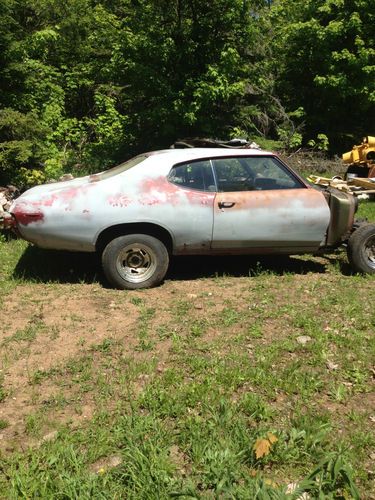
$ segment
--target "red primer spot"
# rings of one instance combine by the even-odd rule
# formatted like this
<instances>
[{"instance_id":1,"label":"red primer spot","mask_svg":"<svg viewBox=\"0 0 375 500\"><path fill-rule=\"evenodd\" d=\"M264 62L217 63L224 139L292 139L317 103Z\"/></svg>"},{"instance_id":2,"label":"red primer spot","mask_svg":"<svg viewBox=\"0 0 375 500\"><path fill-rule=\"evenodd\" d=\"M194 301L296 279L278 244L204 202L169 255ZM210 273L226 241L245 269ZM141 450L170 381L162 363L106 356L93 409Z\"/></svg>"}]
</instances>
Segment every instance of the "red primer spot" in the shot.
<instances>
[{"instance_id":1,"label":"red primer spot","mask_svg":"<svg viewBox=\"0 0 375 500\"><path fill-rule=\"evenodd\" d=\"M64 189L59 193L57 194L64 200L71 200L71 199L76 197L82 191L83 194L86 191L82 188L84 187L73 187L69 189Z\"/></svg>"},{"instance_id":2,"label":"red primer spot","mask_svg":"<svg viewBox=\"0 0 375 500\"><path fill-rule=\"evenodd\" d=\"M56 202L65 203L68 207L69 210L72 210L73 202L78 195L86 194L87 189L92 186L90 185L84 186L72 187L68 189L64 188L60 191L53 193L49 194L37 201L31 202L34 207L42 206L49 207L53 206Z\"/></svg>"},{"instance_id":3,"label":"red primer spot","mask_svg":"<svg viewBox=\"0 0 375 500\"><path fill-rule=\"evenodd\" d=\"M160 176L161 177L147 179L141 183L140 188L142 198L138 201L143 205L153 205L161 203L176 205L180 202L184 202L183 194L189 203L204 206L212 206L216 193L193 190L183 186L178 186L171 183L164 177Z\"/></svg>"},{"instance_id":4,"label":"red primer spot","mask_svg":"<svg viewBox=\"0 0 375 500\"><path fill-rule=\"evenodd\" d=\"M186 196L190 203L195 204L199 204L203 206L212 206L213 201L215 196L215 193L202 192L198 191L187 190L185 191L184 191Z\"/></svg>"},{"instance_id":5,"label":"red primer spot","mask_svg":"<svg viewBox=\"0 0 375 500\"><path fill-rule=\"evenodd\" d=\"M108 201L111 206L116 207L126 207L131 203L131 199L125 195L121 193L118 193L118 194L108 197Z\"/></svg>"},{"instance_id":6,"label":"red primer spot","mask_svg":"<svg viewBox=\"0 0 375 500\"><path fill-rule=\"evenodd\" d=\"M49 207L53 205L57 198L56 194L54 194L49 197L51 198L43 199L38 202L34 202L34 204L40 204L38 205Z\"/></svg>"},{"instance_id":7,"label":"red primer spot","mask_svg":"<svg viewBox=\"0 0 375 500\"><path fill-rule=\"evenodd\" d=\"M170 204L174 206L180 202L179 195L180 189L176 186L167 181L166 177L160 176L159 177L146 179L140 183L139 189L141 196L139 199L139 203L143 205Z\"/></svg>"},{"instance_id":8,"label":"red primer spot","mask_svg":"<svg viewBox=\"0 0 375 500\"><path fill-rule=\"evenodd\" d=\"M161 203L161 201L160 199L152 198L148 198L144 199L140 199L139 202L140 204L144 205L153 206L151 205L156 205Z\"/></svg>"},{"instance_id":9,"label":"red primer spot","mask_svg":"<svg viewBox=\"0 0 375 500\"><path fill-rule=\"evenodd\" d=\"M162 176L158 176L160 177L147 179L141 183L141 192L146 195L157 192L162 193L175 195L179 188L177 187L166 180L166 178Z\"/></svg>"}]
</instances>

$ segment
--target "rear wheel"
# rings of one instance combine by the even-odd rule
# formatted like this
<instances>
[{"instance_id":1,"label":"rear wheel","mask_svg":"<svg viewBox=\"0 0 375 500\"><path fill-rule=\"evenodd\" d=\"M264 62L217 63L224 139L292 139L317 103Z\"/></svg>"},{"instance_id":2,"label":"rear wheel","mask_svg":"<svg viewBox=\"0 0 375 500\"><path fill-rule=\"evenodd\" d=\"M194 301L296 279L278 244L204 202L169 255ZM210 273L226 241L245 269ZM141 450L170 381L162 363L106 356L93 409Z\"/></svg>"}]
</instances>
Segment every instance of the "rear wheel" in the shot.
<instances>
[{"instance_id":1,"label":"rear wheel","mask_svg":"<svg viewBox=\"0 0 375 500\"><path fill-rule=\"evenodd\" d=\"M169 263L169 257L168 252L164 244L156 238L148 235L140 234L133 234L118 237L109 242L105 248L102 255L102 264L104 272L109 282L115 287L121 289L135 289L152 287L158 285L163 279L167 271Z\"/></svg>"},{"instance_id":2,"label":"rear wheel","mask_svg":"<svg viewBox=\"0 0 375 500\"><path fill-rule=\"evenodd\" d=\"M349 262L355 271L363 273L375 274L375 224L366 224L356 229L349 239L347 251Z\"/></svg>"}]
</instances>

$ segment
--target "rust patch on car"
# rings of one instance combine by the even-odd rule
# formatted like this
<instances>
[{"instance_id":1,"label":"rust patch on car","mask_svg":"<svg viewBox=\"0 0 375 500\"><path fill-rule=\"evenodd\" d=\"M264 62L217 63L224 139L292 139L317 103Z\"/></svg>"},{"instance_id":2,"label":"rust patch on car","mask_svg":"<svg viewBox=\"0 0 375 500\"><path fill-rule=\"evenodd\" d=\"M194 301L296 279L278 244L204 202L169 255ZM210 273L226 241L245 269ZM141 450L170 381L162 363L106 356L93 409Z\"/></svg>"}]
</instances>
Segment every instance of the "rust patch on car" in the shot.
<instances>
[{"instance_id":1,"label":"rust patch on car","mask_svg":"<svg viewBox=\"0 0 375 500\"><path fill-rule=\"evenodd\" d=\"M301 200L297 197L299 190L295 189L290 189L286 190L271 190L235 192L226 192L218 193L216 201L234 202L234 206L230 208L231 211L245 209L257 209L261 208L268 209L273 209L273 208L279 212L284 208L290 208L294 201L298 203ZM303 201L304 208L321 208L323 201L321 193L315 190L306 189ZM219 207L217 203L215 208L220 211L225 208Z\"/></svg>"}]
</instances>

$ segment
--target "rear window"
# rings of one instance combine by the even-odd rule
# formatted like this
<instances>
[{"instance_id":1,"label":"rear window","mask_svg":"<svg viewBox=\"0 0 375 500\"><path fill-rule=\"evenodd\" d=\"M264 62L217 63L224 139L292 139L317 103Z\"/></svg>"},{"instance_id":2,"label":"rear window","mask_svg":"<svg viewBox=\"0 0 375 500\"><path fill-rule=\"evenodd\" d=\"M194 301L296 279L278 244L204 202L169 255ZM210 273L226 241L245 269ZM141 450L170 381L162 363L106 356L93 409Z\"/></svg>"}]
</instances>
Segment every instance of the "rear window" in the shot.
<instances>
[{"instance_id":1,"label":"rear window","mask_svg":"<svg viewBox=\"0 0 375 500\"><path fill-rule=\"evenodd\" d=\"M106 171L90 176L90 179L92 182L104 180L113 177L130 169L147 159L147 155L141 155L133 158L121 164Z\"/></svg>"}]
</instances>

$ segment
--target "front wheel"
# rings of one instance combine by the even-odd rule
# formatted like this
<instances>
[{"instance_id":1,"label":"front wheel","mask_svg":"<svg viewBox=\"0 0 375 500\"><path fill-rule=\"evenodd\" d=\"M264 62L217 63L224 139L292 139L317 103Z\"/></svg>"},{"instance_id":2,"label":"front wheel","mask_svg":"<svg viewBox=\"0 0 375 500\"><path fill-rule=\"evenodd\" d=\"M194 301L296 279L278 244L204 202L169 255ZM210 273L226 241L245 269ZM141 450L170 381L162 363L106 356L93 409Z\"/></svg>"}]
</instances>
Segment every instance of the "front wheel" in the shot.
<instances>
[{"instance_id":1,"label":"front wheel","mask_svg":"<svg viewBox=\"0 0 375 500\"><path fill-rule=\"evenodd\" d=\"M167 271L169 263L169 257L168 252L164 244L156 238L148 235L140 234L133 234L118 237L109 242L105 248L102 255L102 264L104 272L109 282L115 287L121 289L136 289L153 287L159 284L163 279Z\"/></svg>"},{"instance_id":2,"label":"front wheel","mask_svg":"<svg viewBox=\"0 0 375 500\"><path fill-rule=\"evenodd\" d=\"M354 270L361 273L375 274L375 224L366 224L355 230L349 239L347 251L349 261Z\"/></svg>"},{"instance_id":3,"label":"front wheel","mask_svg":"<svg viewBox=\"0 0 375 500\"><path fill-rule=\"evenodd\" d=\"M367 178L369 174L369 168L368 168L364 166L350 165L347 170L345 176L345 180L349 180L354 177Z\"/></svg>"}]
</instances>

